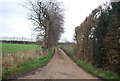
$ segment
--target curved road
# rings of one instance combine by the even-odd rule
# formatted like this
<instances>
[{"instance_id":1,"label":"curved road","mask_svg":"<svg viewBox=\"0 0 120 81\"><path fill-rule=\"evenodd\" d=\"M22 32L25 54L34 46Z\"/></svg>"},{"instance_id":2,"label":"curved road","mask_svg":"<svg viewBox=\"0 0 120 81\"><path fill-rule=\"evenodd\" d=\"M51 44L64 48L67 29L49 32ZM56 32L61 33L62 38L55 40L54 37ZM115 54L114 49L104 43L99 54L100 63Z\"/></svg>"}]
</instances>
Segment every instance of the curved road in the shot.
<instances>
[{"instance_id":1,"label":"curved road","mask_svg":"<svg viewBox=\"0 0 120 81\"><path fill-rule=\"evenodd\" d=\"M53 57L47 65L42 68L39 68L23 76L18 78L19 79L98 79L98 80L96 81L102 81L100 80L99 79L98 78L89 73L88 73L81 68L72 61L60 48L57 48Z\"/></svg>"}]
</instances>

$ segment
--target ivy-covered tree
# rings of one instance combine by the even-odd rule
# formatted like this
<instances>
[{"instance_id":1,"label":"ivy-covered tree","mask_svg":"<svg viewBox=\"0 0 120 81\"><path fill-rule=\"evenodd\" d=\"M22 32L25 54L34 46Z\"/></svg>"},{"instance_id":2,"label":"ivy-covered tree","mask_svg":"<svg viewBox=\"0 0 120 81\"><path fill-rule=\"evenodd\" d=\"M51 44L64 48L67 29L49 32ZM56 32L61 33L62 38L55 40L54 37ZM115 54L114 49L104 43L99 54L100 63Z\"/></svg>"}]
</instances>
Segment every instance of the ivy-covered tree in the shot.
<instances>
[{"instance_id":1,"label":"ivy-covered tree","mask_svg":"<svg viewBox=\"0 0 120 81\"><path fill-rule=\"evenodd\" d=\"M93 50L94 48L93 53L93 64L100 68L104 67L105 66L106 58L106 52L105 48L106 50L104 43L103 39L104 39L108 30L109 18L109 14L107 13L109 10L109 8L106 10L101 9L100 11L101 13L98 19L98 20L94 33L94 46Z\"/></svg>"},{"instance_id":2,"label":"ivy-covered tree","mask_svg":"<svg viewBox=\"0 0 120 81\"><path fill-rule=\"evenodd\" d=\"M112 8L109 12L110 15L109 20L109 27L108 25L109 29L107 33L107 35L104 40L105 41L105 45L107 49L107 66L112 66L110 67L109 68L109 69L116 72L120 75L120 58L119 60L120 56L119 53L120 55L120 2L112 2L111 4Z\"/></svg>"}]
</instances>

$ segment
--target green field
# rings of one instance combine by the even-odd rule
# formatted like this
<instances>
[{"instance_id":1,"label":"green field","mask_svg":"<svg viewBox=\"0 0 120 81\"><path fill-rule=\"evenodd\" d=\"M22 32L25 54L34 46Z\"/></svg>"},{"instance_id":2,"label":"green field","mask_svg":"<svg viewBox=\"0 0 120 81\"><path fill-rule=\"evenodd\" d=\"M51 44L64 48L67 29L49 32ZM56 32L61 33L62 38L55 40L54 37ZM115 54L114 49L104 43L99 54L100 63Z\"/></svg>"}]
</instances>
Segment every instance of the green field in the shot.
<instances>
[{"instance_id":1,"label":"green field","mask_svg":"<svg viewBox=\"0 0 120 81\"><path fill-rule=\"evenodd\" d=\"M2 46L2 53L9 53L13 52L22 51L28 50L39 47L39 45L34 45L20 44L16 44L4 43L0 43L0 46Z\"/></svg>"},{"instance_id":2,"label":"green field","mask_svg":"<svg viewBox=\"0 0 120 81\"><path fill-rule=\"evenodd\" d=\"M8 55L6 54L11 53L11 56L6 56L2 57L3 66L1 66L5 69L2 69L2 75L0 74L1 77L0 78L2 77L3 78L8 78L12 76L16 76L15 75L31 71L32 70L37 68L38 67L43 66L48 63L49 59L50 60L54 53L54 48L52 48L49 52L45 52L48 53L42 56L43 55L38 55L41 53L38 53L38 50L41 51L39 50L43 50L41 49L37 49L41 47L41 45L34 45L18 44L14 44L4 43L0 43L0 47L2 45L3 56L4 55ZM23 53L22 54L17 51L21 51L23 52ZM21 57L21 55L24 55L24 57ZM15 56L14 54L13 52L15 52ZM28 50L29 51L27 51L24 50ZM12 57L12 62L11 60ZM24 52L23 51L25 51L26 52ZM17 60L18 59L20 60ZM14 65L11 65L12 64Z\"/></svg>"}]
</instances>

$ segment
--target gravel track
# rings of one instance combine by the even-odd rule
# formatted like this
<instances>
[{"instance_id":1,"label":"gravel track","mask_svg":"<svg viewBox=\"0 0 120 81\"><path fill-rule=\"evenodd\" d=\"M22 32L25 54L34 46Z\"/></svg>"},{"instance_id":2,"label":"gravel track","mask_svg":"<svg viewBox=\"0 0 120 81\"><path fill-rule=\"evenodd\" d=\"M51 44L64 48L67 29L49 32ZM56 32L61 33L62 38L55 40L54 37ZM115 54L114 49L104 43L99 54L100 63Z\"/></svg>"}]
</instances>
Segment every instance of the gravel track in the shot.
<instances>
[{"instance_id":1,"label":"gravel track","mask_svg":"<svg viewBox=\"0 0 120 81\"><path fill-rule=\"evenodd\" d=\"M41 68L41 67L35 70L30 72L31 73L28 73L21 77L18 77L18 79L97 79L97 81L102 81L97 77L96 77L91 74L87 72L81 68L70 59L65 53L66 52L63 52L60 48L56 48L55 53L53 57L47 65Z\"/></svg>"}]
</instances>

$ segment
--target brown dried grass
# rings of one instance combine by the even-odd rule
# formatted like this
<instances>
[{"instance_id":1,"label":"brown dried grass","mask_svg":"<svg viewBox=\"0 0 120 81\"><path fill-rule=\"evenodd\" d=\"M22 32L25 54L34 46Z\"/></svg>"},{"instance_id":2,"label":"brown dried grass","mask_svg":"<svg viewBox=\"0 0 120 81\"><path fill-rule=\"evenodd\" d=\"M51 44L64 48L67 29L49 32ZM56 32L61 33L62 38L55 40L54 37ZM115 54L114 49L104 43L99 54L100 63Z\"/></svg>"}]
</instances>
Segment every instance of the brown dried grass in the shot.
<instances>
[{"instance_id":1,"label":"brown dried grass","mask_svg":"<svg viewBox=\"0 0 120 81\"><path fill-rule=\"evenodd\" d=\"M42 51L37 49L33 49L35 50L24 51L24 52L21 51L12 53L8 53L4 55L3 54L2 60L2 64L3 70L4 68L13 67L17 65L17 64L21 64L26 61L31 60L35 58L39 58L37 57L41 56L45 54L42 54Z\"/></svg>"}]
</instances>

